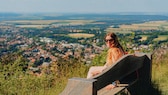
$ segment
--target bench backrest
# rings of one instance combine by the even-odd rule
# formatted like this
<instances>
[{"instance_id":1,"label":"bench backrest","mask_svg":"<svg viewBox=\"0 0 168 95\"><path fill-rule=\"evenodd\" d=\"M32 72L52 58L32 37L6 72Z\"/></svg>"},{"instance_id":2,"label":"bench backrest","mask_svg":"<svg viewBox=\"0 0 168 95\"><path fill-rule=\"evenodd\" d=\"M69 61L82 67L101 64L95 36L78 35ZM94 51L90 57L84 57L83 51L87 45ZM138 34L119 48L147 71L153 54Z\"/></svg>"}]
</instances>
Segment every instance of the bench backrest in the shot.
<instances>
[{"instance_id":1,"label":"bench backrest","mask_svg":"<svg viewBox=\"0 0 168 95\"><path fill-rule=\"evenodd\" d=\"M150 57L147 56L149 55L143 54L139 54L135 55L137 56L128 54L126 55L125 55L116 62L111 66L105 70L100 74L94 77L93 78L93 79L97 79L96 86L97 84L97 90L99 90L109 84L116 80L119 80L123 78L136 71L138 71L138 75L140 79L142 79L146 81L150 81L150 76L151 70L150 72L151 61Z\"/></svg>"},{"instance_id":2,"label":"bench backrest","mask_svg":"<svg viewBox=\"0 0 168 95\"><path fill-rule=\"evenodd\" d=\"M129 54L125 55L116 62L110 67L103 71L102 73L95 76L91 79L81 78L72 78L68 80L68 83L66 87L62 93L59 94L61 95L97 95L97 92L102 88L116 80L121 80L130 75L134 72L138 71L139 80L143 81L146 85L146 83L150 83L151 79L151 54L146 54L142 53L140 54L135 54L133 55Z\"/></svg>"}]
</instances>

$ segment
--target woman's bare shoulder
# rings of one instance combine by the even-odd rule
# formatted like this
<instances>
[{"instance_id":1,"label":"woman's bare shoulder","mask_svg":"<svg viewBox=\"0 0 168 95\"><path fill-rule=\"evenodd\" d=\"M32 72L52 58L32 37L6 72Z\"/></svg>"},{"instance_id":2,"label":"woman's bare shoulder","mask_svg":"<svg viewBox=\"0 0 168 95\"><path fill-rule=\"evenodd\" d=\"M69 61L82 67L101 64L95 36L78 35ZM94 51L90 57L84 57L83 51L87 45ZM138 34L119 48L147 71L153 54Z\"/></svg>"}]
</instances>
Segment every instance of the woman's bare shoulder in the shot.
<instances>
[{"instance_id":1,"label":"woman's bare shoulder","mask_svg":"<svg viewBox=\"0 0 168 95\"><path fill-rule=\"evenodd\" d=\"M119 52L121 50L119 48L115 47L111 48L110 47L109 51L114 52Z\"/></svg>"},{"instance_id":2,"label":"woman's bare shoulder","mask_svg":"<svg viewBox=\"0 0 168 95\"><path fill-rule=\"evenodd\" d=\"M120 48L114 47L115 48L111 48L109 51L110 54L116 54L114 55L118 54L121 55L119 54L123 54L123 53Z\"/></svg>"}]
</instances>

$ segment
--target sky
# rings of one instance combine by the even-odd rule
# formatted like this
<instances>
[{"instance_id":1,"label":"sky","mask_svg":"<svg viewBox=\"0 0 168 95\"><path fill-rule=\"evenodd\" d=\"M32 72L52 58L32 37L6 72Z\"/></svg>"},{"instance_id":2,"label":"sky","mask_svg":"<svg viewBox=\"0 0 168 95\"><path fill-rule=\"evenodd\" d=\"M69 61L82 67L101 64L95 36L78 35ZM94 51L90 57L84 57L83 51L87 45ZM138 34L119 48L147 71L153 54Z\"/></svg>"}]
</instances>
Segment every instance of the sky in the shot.
<instances>
[{"instance_id":1,"label":"sky","mask_svg":"<svg viewBox=\"0 0 168 95\"><path fill-rule=\"evenodd\" d=\"M167 3L168 5L168 0L0 0L0 12L6 12L25 13L44 13L48 12L53 13L107 13L126 12L149 12L156 13L154 12L161 13L168 13L168 8Z\"/></svg>"}]
</instances>

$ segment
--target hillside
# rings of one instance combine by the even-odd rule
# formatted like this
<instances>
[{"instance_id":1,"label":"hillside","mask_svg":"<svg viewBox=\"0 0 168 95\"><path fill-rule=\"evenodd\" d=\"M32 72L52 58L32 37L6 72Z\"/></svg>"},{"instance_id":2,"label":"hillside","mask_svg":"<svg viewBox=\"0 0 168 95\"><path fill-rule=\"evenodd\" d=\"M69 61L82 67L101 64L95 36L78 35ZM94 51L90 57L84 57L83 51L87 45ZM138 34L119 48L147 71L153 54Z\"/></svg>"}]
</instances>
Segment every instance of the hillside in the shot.
<instances>
[{"instance_id":1,"label":"hillside","mask_svg":"<svg viewBox=\"0 0 168 95\"><path fill-rule=\"evenodd\" d=\"M155 85L156 83L156 87L162 92L162 95L167 95L168 93L168 76L167 78L168 71L167 66L168 68L168 49L162 48L159 49L155 51L157 52L154 52L153 58L152 71L152 81Z\"/></svg>"},{"instance_id":2,"label":"hillside","mask_svg":"<svg viewBox=\"0 0 168 95\"><path fill-rule=\"evenodd\" d=\"M35 76L33 73L33 76L30 72L24 71L23 72L23 67L25 67L24 62L24 58L16 54L17 55L12 55L10 56L15 56L15 58L9 60L9 58L4 59L3 63L1 60L0 69L1 67L0 80L0 85L1 83L0 90L0 94L5 95L9 95L13 94L22 95L29 93L28 95L56 95L60 93L64 88L66 84L68 79L72 77L85 77L89 67L84 64L82 64L82 61L75 59L77 60L65 60L61 59L56 63L54 63L50 66L46 68L47 67L41 67L43 73L42 75L38 75L38 71ZM153 56L152 75L152 82L154 87L161 91L162 95L167 95L168 93L168 80L166 76L167 76L168 70L166 69L168 64L167 65L168 59L168 49L157 49ZM104 59L105 58L101 56L104 56L105 52L100 55L95 57L93 61L97 63L98 62L102 63ZM100 64L95 64L98 65L102 65ZM13 60L13 62L10 61Z\"/></svg>"}]
</instances>

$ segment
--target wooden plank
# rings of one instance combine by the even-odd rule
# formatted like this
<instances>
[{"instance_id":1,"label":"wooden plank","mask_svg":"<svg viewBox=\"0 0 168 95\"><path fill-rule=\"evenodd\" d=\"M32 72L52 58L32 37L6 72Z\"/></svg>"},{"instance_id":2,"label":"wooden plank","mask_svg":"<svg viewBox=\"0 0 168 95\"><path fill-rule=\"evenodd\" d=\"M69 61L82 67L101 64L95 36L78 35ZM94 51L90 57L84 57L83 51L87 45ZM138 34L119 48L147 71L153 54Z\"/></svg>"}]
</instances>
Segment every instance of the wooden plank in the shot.
<instances>
[{"instance_id":1,"label":"wooden plank","mask_svg":"<svg viewBox=\"0 0 168 95\"><path fill-rule=\"evenodd\" d=\"M68 80L68 83L63 92L58 95L97 95L97 90L95 89L96 87L95 88L96 82L96 80L94 79L78 78L72 78Z\"/></svg>"},{"instance_id":2,"label":"wooden plank","mask_svg":"<svg viewBox=\"0 0 168 95\"><path fill-rule=\"evenodd\" d=\"M108 90L104 88L98 91L98 95L114 95L123 90L127 88L125 87L115 87L114 89Z\"/></svg>"}]
</instances>

